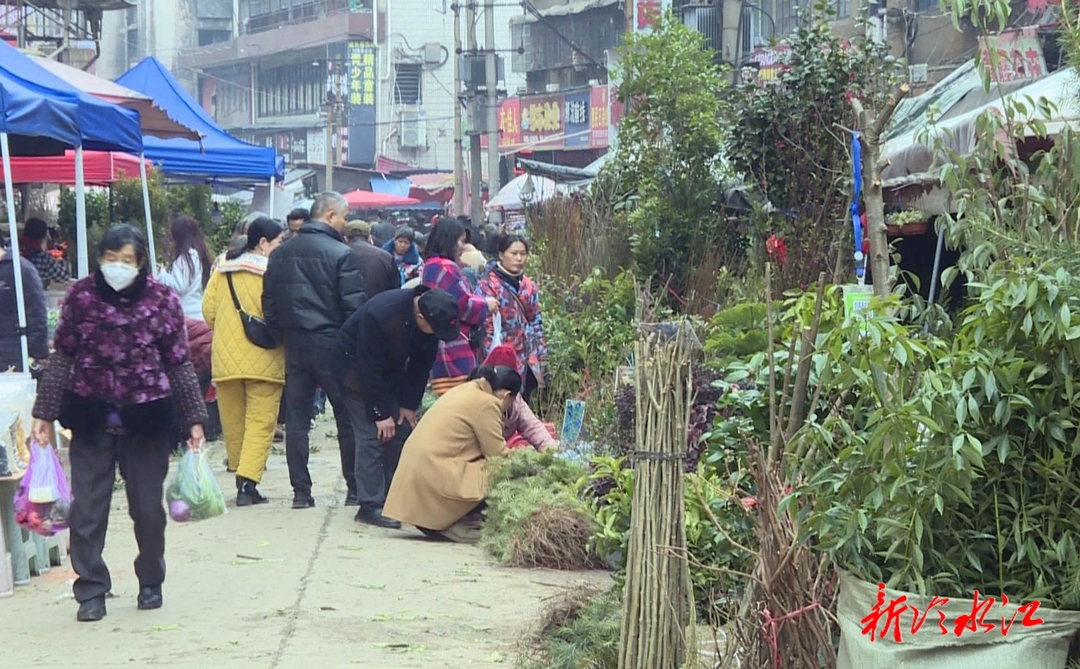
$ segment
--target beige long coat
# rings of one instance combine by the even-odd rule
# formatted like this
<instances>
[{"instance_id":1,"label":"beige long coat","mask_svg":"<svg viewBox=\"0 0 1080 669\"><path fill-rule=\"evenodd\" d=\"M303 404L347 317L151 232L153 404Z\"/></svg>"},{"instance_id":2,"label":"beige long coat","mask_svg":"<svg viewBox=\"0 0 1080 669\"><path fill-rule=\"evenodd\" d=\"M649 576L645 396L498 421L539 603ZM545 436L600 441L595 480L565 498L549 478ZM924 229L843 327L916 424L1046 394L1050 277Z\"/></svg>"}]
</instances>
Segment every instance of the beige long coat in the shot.
<instances>
[{"instance_id":1,"label":"beige long coat","mask_svg":"<svg viewBox=\"0 0 1080 669\"><path fill-rule=\"evenodd\" d=\"M439 399L425 414L406 442L383 509L384 515L404 523L434 530L444 530L462 518L483 499L487 489L485 459L503 455L507 449L503 433L503 413L500 400L493 394L487 381L480 379L456 387Z\"/></svg>"}]
</instances>

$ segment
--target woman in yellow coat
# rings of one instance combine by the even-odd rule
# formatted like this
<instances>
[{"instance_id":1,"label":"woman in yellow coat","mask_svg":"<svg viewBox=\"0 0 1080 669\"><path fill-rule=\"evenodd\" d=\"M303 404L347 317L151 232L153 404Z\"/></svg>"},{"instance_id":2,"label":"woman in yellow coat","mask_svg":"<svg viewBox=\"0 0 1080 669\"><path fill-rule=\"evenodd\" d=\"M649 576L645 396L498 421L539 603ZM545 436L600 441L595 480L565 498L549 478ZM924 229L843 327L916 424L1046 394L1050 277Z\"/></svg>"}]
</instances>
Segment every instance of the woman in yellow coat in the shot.
<instances>
[{"instance_id":1,"label":"woman in yellow coat","mask_svg":"<svg viewBox=\"0 0 1080 669\"><path fill-rule=\"evenodd\" d=\"M262 319L263 276L269 256L282 242L282 227L267 217L259 217L248 226L247 242L243 247L230 250L216 268L205 290L202 309L206 323L213 329L212 374L216 386L229 469L237 472L237 507L269 502L257 489L271 448L285 378L284 347L269 350L256 346L247 337L230 288L230 282L241 309L248 314Z\"/></svg>"},{"instance_id":2,"label":"woman in yellow coat","mask_svg":"<svg viewBox=\"0 0 1080 669\"><path fill-rule=\"evenodd\" d=\"M427 534L441 534L456 541L471 542L479 538L477 524L463 519L476 513L482 504L487 488L486 459L505 455L506 444L503 434L503 416L513 403L521 388L521 377L514 368L481 366L472 373L472 380L447 392L425 414L406 442L383 509L383 515L417 527Z\"/></svg>"}]
</instances>

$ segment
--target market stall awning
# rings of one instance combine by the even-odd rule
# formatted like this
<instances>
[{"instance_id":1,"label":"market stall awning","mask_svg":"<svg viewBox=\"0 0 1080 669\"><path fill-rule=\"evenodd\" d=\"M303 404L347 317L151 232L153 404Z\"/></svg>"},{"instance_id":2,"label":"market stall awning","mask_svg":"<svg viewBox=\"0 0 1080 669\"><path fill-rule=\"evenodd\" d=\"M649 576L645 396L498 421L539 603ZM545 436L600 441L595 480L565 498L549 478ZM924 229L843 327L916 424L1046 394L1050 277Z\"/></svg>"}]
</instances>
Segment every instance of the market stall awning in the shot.
<instances>
[{"instance_id":1,"label":"market stall awning","mask_svg":"<svg viewBox=\"0 0 1080 669\"><path fill-rule=\"evenodd\" d=\"M70 148L81 146L88 150L140 152L143 145L138 112L100 100L77 89L37 64L29 57L0 40L0 131L19 137L43 138L35 148L29 141L26 153L33 155L59 154L55 142ZM14 153L19 153L19 142L15 141ZM37 150L46 144L53 144L44 151Z\"/></svg>"},{"instance_id":2,"label":"market stall awning","mask_svg":"<svg viewBox=\"0 0 1080 669\"><path fill-rule=\"evenodd\" d=\"M526 207L521 197L522 190L526 188L526 183L531 177L532 187L532 195L529 203L539 202L551 198L557 193L567 193L571 190L566 184L558 184L554 181L545 177L523 174L516 177L502 187L496 196L487 202L485 206L488 211L517 211Z\"/></svg>"},{"instance_id":3,"label":"market stall awning","mask_svg":"<svg viewBox=\"0 0 1080 669\"><path fill-rule=\"evenodd\" d=\"M403 197L408 197L410 187L408 178L400 178L381 176L372 176L369 181L371 189L374 193Z\"/></svg>"},{"instance_id":4,"label":"market stall awning","mask_svg":"<svg viewBox=\"0 0 1080 669\"><path fill-rule=\"evenodd\" d=\"M926 175L934 164L934 145L939 140L944 149L965 156L971 155L977 143L977 123L980 116L988 112L1001 116L1008 102L1021 101L1026 108L1025 113L1017 114L1016 120L1022 122L1037 120L1044 122L1048 136L1055 136L1065 127L1080 123L1080 106L1075 98L1075 92L1080 89L1080 77L1070 68L1063 68L1048 76L1029 82L1025 85L1007 84L1001 91L995 86L988 92L981 89L986 102L979 106L953 103L950 113L943 114L932 126L914 129L906 134L889 139L882 148L881 155L888 163L881 175L886 182L897 183ZM1038 109L1040 101L1050 102L1051 115L1047 118ZM1035 103L1030 105L1028 98Z\"/></svg>"},{"instance_id":5,"label":"market stall awning","mask_svg":"<svg viewBox=\"0 0 1080 669\"><path fill-rule=\"evenodd\" d=\"M54 184L72 186L76 184L75 175L75 152L70 150L62 156L38 157L12 157L12 182L16 184L33 183ZM86 185L105 186L122 179L140 179L139 158L124 153L110 152L84 151L84 181Z\"/></svg>"},{"instance_id":6,"label":"market stall awning","mask_svg":"<svg viewBox=\"0 0 1080 669\"><path fill-rule=\"evenodd\" d=\"M405 207L418 204L419 200L411 198L360 190L356 190L343 194L351 209L374 209L400 207Z\"/></svg>"},{"instance_id":7,"label":"market stall awning","mask_svg":"<svg viewBox=\"0 0 1080 669\"><path fill-rule=\"evenodd\" d=\"M223 179L251 182L284 177L284 158L277 156L274 148L257 146L239 140L222 130L207 113L156 58L148 57L117 79L117 83L150 97L172 118L186 127L194 129L204 136L201 142L184 139L162 139L148 136L145 142L145 155L167 175L175 177Z\"/></svg>"},{"instance_id":8,"label":"market stall awning","mask_svg":"<svg viewBox=\"0 0 1080 669\"><path fill-rule=\"evenodd\" d=\"M32 61L74 87L101 100L137 111L140 117L140 126L143 134L163 138L181 137L194 140L200 139L202 135L193 129L184 126L171 118L147 96L90 73L54 60L30 55Z\"/></svg>"}]
</instances>

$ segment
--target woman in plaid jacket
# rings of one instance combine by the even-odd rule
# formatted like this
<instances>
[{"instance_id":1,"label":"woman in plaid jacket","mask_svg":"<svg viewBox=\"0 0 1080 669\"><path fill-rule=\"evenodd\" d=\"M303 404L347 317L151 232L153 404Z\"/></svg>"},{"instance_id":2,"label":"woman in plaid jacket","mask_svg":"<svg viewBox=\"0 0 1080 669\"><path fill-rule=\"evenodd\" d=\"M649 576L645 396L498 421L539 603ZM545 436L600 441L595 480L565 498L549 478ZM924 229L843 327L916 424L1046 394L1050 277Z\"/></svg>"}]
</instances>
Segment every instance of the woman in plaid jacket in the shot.
<instances>
[{"instance_id":1,"label":"woman in plaid jacket","mask_svg":"<svg viewBox=\"0 0 1080 669\"><path fill-rule=\"evenodd\" d=\"M482 333L491 312L499 306L494 298L487 298L473 293L462 273L458 261L465 244L465 230L459 222L448 217L440 217L432 229L426 248L426 259L422 274L422 285L447 291L458 300L462 333L456 341L440 342L438 354L431 375L432 388L436 395L440 396L464 382L477 364L477 354L470 342L470 334L477 329Z\"/></svg>"}]
</instances>

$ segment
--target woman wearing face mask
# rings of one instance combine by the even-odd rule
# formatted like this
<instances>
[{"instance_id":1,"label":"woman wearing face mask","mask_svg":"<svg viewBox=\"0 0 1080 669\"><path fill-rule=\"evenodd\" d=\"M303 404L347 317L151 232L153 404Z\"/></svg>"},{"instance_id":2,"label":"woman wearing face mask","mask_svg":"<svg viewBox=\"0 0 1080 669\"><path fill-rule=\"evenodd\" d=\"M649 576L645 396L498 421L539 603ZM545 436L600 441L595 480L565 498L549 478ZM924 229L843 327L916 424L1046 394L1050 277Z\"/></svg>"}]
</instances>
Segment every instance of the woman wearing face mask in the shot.
<instances>
[{"instance_id":1,"label":"woman wearing face mask","mask_svg":"<svg viewBox=\"0 0 1080 669\"><path fill-rule=\"evenodd\" d=\"M465 240L465 230L458 221L448 217L440 217L433 228L426 249L426 259L422 274L422 285L447 291L458 300L462 334L457 341L440 342L438 355L431 374L433 392L440 396L467 380L468 376L477 366L477 352L482 342L469 339L475 333L483 334L481 328L499 303L493 298L475 294L462 273L459 263Z\"/></svg>"},{"instance_id":2,"label":"woman wearing face mask","mask_svg":"<svg viewBox=\"0 0 1080 669\"><path fill-rule=\"evenodd\" d=\"M480 513L487 487L484 460L505 455L506 442L503 436L503 414L510 409L521 387L521 378L513 368L483 366L475 370L470 381L449 391L426 412L406 442L383 509L384 516L415 526L429 536L440 536L463 543L475 543L480 537Z\"/></svg>"},{"instance_id":3,"label":"woman wearing face mask","mask_svg":"<svg viewBox=\"0 0 1080 669\"><path fill-rule=\"evenodd\" d=\"M548 359L548 353L537 286L524 272L529 253L529 245L522 236L515 234L502 236L497 245L497 261L479 283L478 292L497 301L501 325L499 332L495 332L495 318L487 320L484 352L489 355L498 343L512 345L517 357L517 368L524 381L523 398L527 403L536 389L542 387Z\"/></svg>"},{"instance_id":4,"label":"woman wearing face mask","mask_svg":"<svg viewBox=\"0 0 1080 669\"><path fill-rule=\"evenodd\" d=\"M64 300L54 340L55 351L38 385L32 434L39 443L53 443L53 423L57 419L73 433L70 449L73 500L69 514L71 563L78 576L72 591L79 604L78 621L99 621L106 615L105 598L113 584L102 556L117 464L126 484L125 489L139 551L133 568L139 581L138 609L156 609L162 605L162 584L165 578L164 545L166 518L163 502L163 485L169 468L171 431L162 427L172 424L178 412L189 432L188 448L197 451L202 445L206 409L189 353L184 317L178 295L149 275L146 241L141 232L127 224L109 227L98 246L98 270L71 286Z\"/></svg>"},{"instance_id":5,"label":"woman wearing face mask","mask_svg":"<svg viewBox=\"0 0 1080 669\"><path fill-rule=\"evenodd\" d=\"M284 348L266 349L255 345L248 338L234 303L234 296L246 313L259 318L263 316L262 304L263 278L270 254L283 242L283 231L279 223L261 216L249 225L245 250L230 250L212 276L207 286L202 308L206 322L214 331L212 354L213 379L216 385L227 455L227 469L236 472L237 507L269 502L257 489L265 467L274 435L285 376Z\"/></svg>"}]
</instances>

